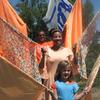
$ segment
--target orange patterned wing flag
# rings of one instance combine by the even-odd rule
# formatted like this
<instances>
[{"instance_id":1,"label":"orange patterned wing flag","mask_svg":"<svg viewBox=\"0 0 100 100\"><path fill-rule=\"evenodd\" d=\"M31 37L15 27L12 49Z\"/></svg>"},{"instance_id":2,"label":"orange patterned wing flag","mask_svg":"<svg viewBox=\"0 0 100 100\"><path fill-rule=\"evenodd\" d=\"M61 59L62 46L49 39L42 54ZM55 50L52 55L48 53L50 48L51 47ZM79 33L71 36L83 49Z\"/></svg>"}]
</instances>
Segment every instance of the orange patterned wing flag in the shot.
<instances>
[{"instance_id":1,"label":"orange patterned wing flag","mask_svg":"<svg viewBox=\"0 0 100 100\"><path fill-rule=\"evenodd\" d=\"M27 27L25 23L23 21L18 15L9 3L8 0L0 0L0 17L5 20L18 30L20 32L26 36L27 36L28 32L27 34Z\"/></svg>"},{"instance_id":2,"label":"orange patterned wing flag","mask_svg":"<svg viewBox=\"0 0 100 100\"><path fill-rule=\"evenodd\" d=\"M71 48L77 43L80 38L82 34L82 9L81 0L76 0L76 1L71 11L65 24L64 31L64 41L65 47L70 47Z\"/></svg>"},{"instance_id":3,"label":"orange patterned wing flag","mask_svg":"<svg viewBox=\"0 0 100 100\"><path fill-rule=\"evenodd\" d=\"M22 34L20 34L6 22L0 18L0 50L1 48L0 53L0 55L6 59L13 64L17 66L16 67L23 71L27 74L39 81L40 81L40 77L37 65L35 61L34 49L36 44L37 43L33 42L26 37Z\"/></svg>"}]
</instances>

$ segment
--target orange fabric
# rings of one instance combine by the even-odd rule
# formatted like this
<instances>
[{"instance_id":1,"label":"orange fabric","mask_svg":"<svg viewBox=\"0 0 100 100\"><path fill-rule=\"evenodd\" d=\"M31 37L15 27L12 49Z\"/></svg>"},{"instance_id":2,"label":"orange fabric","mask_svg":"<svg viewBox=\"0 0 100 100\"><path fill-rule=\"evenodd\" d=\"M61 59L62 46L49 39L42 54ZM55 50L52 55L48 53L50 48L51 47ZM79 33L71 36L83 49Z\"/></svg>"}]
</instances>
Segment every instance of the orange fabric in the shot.
<instances>
[{"instance_id":1,"label":"orange fabric","mask_svg":"<svg viewBox=\"0 0 100 100\"><path fill-rule=\"evenodd\" d=\"M82 34L82 11L81 0L76 0L76 1L74 5L70 14L69 15L65 24L64 31L64 41L65 47L69 47L72 48L79 40Z\"/></svg>"},{"instance_id":2,"label":"orange fabric","mask_svg":"<svg viewBox=\"0 0 100 100\"><path fill-rule=\"evenodd\" d=\"M53 41L48 41L50 42L38 43L43 46L47 46L48 45L50 47L54 46L53 45Z\"/></svg>"},{"instance_id":3,"label":"orange fabric","mask_svg":"<svg viewBox=\"0 0 100 100\"><path fill-rule=\"evenodd\" d=\"M24 35L27 36L28 32L27 34L27 26L26 25L18 15L9 3L8 0L0 0L0 17L5 20L18 30L20 32Z\"/></svg>"},{"instance_id":4,"label":"orange fabric","mask_svg":"<svg viewBox=\"0 0 100 100\"><path fill-rule=\"evenodd\" d=\"M4 54L3 53L1 45L0 48L0 55Z\"/></svg>"}]
</instances>

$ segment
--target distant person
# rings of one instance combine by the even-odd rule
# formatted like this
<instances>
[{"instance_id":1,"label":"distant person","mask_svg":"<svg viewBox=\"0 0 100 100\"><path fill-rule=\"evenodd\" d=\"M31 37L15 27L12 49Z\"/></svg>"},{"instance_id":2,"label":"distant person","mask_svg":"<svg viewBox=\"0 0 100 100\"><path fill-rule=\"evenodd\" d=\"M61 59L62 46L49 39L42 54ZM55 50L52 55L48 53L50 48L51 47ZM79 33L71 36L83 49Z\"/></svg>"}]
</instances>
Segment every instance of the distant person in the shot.
<instances>
[{"instance_id":1,"label":"distant person","mask_svg":"<svg viewBox=\"0 0 100 100\"><path fill-rule=\"evenodd\" d=\"M37 58L39 63L42 57L41 50L41 48L45 48L50 47L54 44L53 43L52 41L47 41L47 36L45 31L43 30L39 30L37 33L36 41L37 43L37 48L36 53L37 51Z\"/></svg>"},{"instance_id":2,"label":"distant person","mask_svg":"<svg viewBox=\"0 0 100 100\"><path fill-rule=\"evenodd\" d=\"M77 92L79 88L79 85L74 81L73 80L73 76L71 67L68 61L64 60L60 62L59 63L56 71L55 78L55 83L51 85L51 87L53 91L54 92L50 92L49 90L49 92L51 95L52 96L52 100L79 100L84 96L89 93L91 88L90 87L86 87L82 92L78 93Z\"/></svg>"},{"instance_id":3,"label":"distant person","mask_svg":"<svg viewBox=\"0 0 100 100\"><path fill-rule=\"evenodd\" d=\"M46 42L46 35L45 31L41 30L37 32L37 35L36 40L39 44L43 44L42 43Z\"/></svg>"}]
</instances>

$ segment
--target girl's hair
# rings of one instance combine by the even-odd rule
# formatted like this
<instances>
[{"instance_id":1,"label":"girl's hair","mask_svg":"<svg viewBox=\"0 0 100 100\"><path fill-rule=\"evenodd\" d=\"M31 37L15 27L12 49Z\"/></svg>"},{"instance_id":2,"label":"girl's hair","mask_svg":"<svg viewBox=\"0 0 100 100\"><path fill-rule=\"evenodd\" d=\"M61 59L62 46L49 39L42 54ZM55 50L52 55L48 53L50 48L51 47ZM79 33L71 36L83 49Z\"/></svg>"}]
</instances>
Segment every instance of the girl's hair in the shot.
<instances>
[{"instance_id":1,"label":"girl's hair","mask_svg":"<svg viewBox=\"0 0 100 100\"><path fill-rule=\"evenodd\" d=\"M55 75L54 79L55 77L55 81L58 80L62 79L61 78L61 73L62 69L67 68L69 68L69 66L71 70L71 66L70 65L68 61L66 60L62 60L64 61L59 62ZM73 75L72 74L72 69L71 72L69 79L70 77L71 79Z\"/></svg>"}]
</instances>

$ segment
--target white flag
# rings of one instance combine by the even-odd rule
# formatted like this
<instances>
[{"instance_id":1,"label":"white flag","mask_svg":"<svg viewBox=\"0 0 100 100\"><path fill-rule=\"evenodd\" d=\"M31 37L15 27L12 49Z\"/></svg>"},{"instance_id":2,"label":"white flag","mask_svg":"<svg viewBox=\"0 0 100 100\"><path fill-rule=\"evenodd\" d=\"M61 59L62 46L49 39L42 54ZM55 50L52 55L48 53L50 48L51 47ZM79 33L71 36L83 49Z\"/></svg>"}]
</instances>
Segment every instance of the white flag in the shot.
<instances>
[{"instance_id":1,"label":"white flag","mask_svg":"<svg viewBox=\"0 0 100 100\"><path fill-rule=\"evenodd\" d=\"M69 1L65 0L49 0L49 1L48 9L46 15L43 19L47 25L47 26L49 29L49 30L53 28L58 28L61 32L63 29L63 27L66 21L66 19L70 12L72 8L72 5Z\"/></svg>"}]
</instances>

